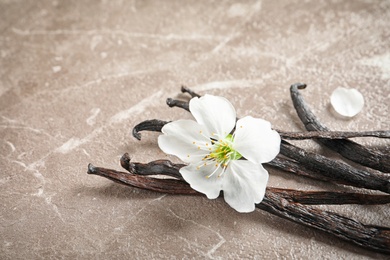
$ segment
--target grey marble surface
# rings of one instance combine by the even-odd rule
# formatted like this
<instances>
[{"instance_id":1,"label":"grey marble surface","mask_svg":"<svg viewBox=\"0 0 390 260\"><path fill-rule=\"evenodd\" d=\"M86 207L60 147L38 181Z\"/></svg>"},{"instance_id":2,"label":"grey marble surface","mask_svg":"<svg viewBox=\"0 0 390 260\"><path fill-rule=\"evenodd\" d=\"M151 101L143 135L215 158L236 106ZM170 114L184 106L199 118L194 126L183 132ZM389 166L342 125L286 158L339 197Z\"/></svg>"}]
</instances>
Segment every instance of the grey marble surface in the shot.
<instances>
[{"instance_id":1,"label":"grey marble surface","mask_svg":"<svg viewBox=\"0 0 390 260\"><path fill-rule=\"evenodd\" d=\"M143 120L156 118L171 120L192 117L184 111L166 107L166 97L184 97L179 94L182 83L202 94L209 93L226 97L233 103L239 116L251 115L269 120L276 129L299 131L303 129L289 98L289 84L303 81L310 86L302 93L315 113L329 127L336 130L371 130L390 129L389 111L390 97L390 1L139 1L54 1L0 0L0 259L234 259L246 258L267 259L379 259L385 256L353 245L321 232L304 227L261 211L241 215L227 206L222 199L212 200L200 197L166 195L123 186L99 177L86 174L88 163L120 170L119 157L128 151L134 161L146 162L157 159L178 160L161 152L157 146L157 133L144 133L142 142L132 139L130 132L133 126ZM330 108L329 96L339 86L359 89L365 97L365 107L359 115L349 120L338 117ZM366 223L390 226L390 210L388 205L376 206L320 206ZM270 169L270 186L308 190L351 190L330 184L300 178ZM358 141L371 146L389 147L389 141L368 138ZM329 151L320 149L314 142L306 141L296 143L303 147L330 155Z\"/></svg>"}]
</instances>

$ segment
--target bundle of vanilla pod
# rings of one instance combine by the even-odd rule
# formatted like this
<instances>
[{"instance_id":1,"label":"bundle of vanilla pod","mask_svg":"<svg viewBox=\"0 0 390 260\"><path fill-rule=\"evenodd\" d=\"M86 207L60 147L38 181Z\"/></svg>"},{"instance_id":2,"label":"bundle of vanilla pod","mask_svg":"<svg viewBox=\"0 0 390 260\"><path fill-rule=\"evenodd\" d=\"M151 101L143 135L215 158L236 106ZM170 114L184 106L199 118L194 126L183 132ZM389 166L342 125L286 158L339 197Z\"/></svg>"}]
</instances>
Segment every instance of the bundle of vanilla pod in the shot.
<instances>
[{"instance_id":1,"label":"bundle of vanilla pod","mask_svg":"<svg viewBox=\"0 0 390 260\"><path fill-rule=\"evenodd\" d=\"M355 137L361 137L390 138L390 131L349 132L333 131L321 124L305 103L299 91L306 88L305 84L297 83L290 87L291 97L298 115L308 132L285 132L277 130L281 138L279 154L271 161L264 163L265 168L270 167L279 169L285 172L320 181L324 181L360 188L353 192L315 191L306 191L268 187L260 203L255 204L256 208L260 209L308 227L318 229L370 250L390 255L390 228L363 223L332 212L322 210L309 205L376 204L390 204L390 155L382 152L378 149L366 147L348 139ZM170 194L203 195L203 192L193 188L183 176L182 171L188 164L176 164L166 160L158 160L146 163L131 162L129 154L125 153L121 158L120 162L125 172L88 165L88 173L101 176L126 185L143 189ZM331 159L320 154L307 151L288 142L288 140L302 140L313 139L322 145L338 153L349 160L364 167L357 168L340 160ZM152 119L140 123L133 128L133 136L140 140L141 136L140 131L161 131L169 122L156 119ZM171 107L179 107L190 111L189 102L169 98L166 103ZM198 98L202 96L183 86L180 91L188 94L193 98ZM378 191L375 195L364 192L368 189ZM210 144L214 144L217 140L212 138ZM160 178L165 175L170 178ZM221 173L225 168L221 166Z\"/></svg>"}]
</instances>

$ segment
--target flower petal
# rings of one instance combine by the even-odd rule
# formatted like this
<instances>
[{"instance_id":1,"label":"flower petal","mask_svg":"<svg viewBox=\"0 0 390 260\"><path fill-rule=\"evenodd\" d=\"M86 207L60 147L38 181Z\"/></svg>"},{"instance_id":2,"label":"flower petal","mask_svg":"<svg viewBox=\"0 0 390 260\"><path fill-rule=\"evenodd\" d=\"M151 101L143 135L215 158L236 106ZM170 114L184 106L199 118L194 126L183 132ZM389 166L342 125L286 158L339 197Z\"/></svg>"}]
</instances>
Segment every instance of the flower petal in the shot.
<instances>
[{"instance_id":1,"label":"flower petal","mask_svg":"<svg viewBox=\"0 0 390 260\"><path fill-rule=\"evenodd\" d=\"M364 99L362 95L358 90L354 89L349 89L340 87L336 89L332 92L331 99L331 103L336 112L344 116L348 117L352 117L358 114L362 109L364 105Z\"/></svg>"},{"instance_id":2,"label":"flower petal","mask_svg":"<svg viewBox=\"0 0 390 260\"><path fill-rule=\"evenodd\" d=\"M193 189L206 195L210 199L214 199L218 197L222 188L223 177L218 177L218 175L222 169L220 167L210 178L206 178L216 169L214 164L210 164L206 166L204 166L199 169L193 164L188 165L190 166L186 166L180 169L180 172L186 182L190 184Z\"/></svg>"},{"instance_id":3,"label":"flower petal","mask_svg":"<svg viewBox=\"0 0 390 260\"><path fill-rule=\"evenodd\" d=\"M230 163L228 168L224 175L223 183L224 199L230 206L239 212L252 212L255 208L255 204L259 203L263 200L268 180L268 172L263 168L261 164L257 164L246 160L235 160Z\"/></svg>"},{"instance_id":4,"label":"flower petal","mask_svg":"<svg viewBox=\"0 0 390 260\"><path fill-rule=\"evenodd\" d=\"M192 120L179 120L177 121L171 122L165 125L162 129L163 135L158 136L158 144L161 150L168 154L171 154L176 156L186 163L197 162L201 161L204 156L210 152L206 148L206 143L208 143L207 146L211 146L211 141L208 137L210 135L205 127Z\"/></svg>"},{"instance_id":5,"label":"flower petal","mask_svg":"<svg viewBox=\"0 0 390 260\"><path fill-rule=\"evenodd\" d=\"M247 116L237 121L233 147L237 151L248 160L257 163L263 163L268 162L274 159L279 152L280 148L281 139L279 134L275 131L271 129L271 125L269 122L262 119Z\"/></svg>"},{"instance_id":6,"label":"flower petal","mask_svg":"<svg viewBox=\"0 0 390 260\"><path fill-rule=\"evenodd\" d=\"M232 104L226 99L222 97L214 96L205 94L206 95L199 98L196 97L191 99L189 104L189 108L192 114L198 123L207 127L210 133L217 133L219 138L223 138L227 136L231 131L234 127L236 119L236 112Z\"/></svg>"}]
</instances>

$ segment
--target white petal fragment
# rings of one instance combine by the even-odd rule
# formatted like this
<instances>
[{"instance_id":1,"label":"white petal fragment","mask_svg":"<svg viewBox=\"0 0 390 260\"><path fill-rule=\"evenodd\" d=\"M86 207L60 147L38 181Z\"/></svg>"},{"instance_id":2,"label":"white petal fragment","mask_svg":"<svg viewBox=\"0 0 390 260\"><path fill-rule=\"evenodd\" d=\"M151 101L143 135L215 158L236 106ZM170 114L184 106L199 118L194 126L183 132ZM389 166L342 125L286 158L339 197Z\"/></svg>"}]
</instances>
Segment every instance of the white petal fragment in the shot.
<instances>
[{"instance_id":1,"label":"white petal fragment","mask_svg":"<svg viewBox=\"0 0 390 260\"><path fill-rule=\"evenodd\" d=\"M222 97L214 96L205 94L207 95L198 98L196 97L190 100L189 107L192 114L198 123L207 127L209 132L218 134L220 138L224 138L225 136L229 134L234 127L236 119L236 112L232 104L226 99Z\"/></svg>"},{"instance_id":2,"label":"white petal fragment","mask_svg":"<svg viewBox=\"0 0 390 260\"><path fill-rule=\"evenodd\" d=\"M206 195L210 199L214 199L218 197L222 188L223 177L218 177L222 170L220 167L213 175L208 178L209 175L216 169L215 165L212 163L198 169L195 165L191 164L180 169L180 172L186 182L190 184L193 189Z\"/></svg>"},{"instance_id":3,"label":"white petal fragment","mask_svg":"<svg viewBox=\"0 0 390 260\"><path fill-rule=\"evenodd\" d=\"M257 164L244 160L238 160L236 161L232 161L228 169L224 175L225 176L223 184L224 198L227 203L233 208L239 212L245 213L254 211L255 205L259 203L263 200L268 180L268 172L263 168L261 164Z\"/></svg>"},{"instance_id":4,"label":"white petal fragment","mask_svg":"<svg viewBox=\"0 0 390 260\"><path fill-rule=\"evenodd\" d=\"M234 141L233 148L239 152L243 156L248 160L257 163L265 163L270 161L274 159L280 150L280 146L281 140L280 135L276 131L271 129L271 124L267 121L258 118L254 118L250 116L247 116L237 121Z\"/></svg>"},{"instance_id":5,"label":"white petal fragment","mask_svg":"<svg viewBox=\"0 0 390 260\"><path fill-rule=\"evenodd\" d=\"M212 146L209 138L206 137L210 135L205 127L200 125L192 120L179 120L166 124L162 129L163 135L158 136L158 144L161 150L168 154L174 155L178 157L183 161L187 163L197 162L201 161L204 156L209 153L208 146Z\"/></svg>"},{"instance_id":6,"label":"white petal fragment","mask_svg":"<svg viewBox=\"0 0 390 260\"><path fill-rule=\"evenodd\" d=\"M364 99L362 95L358 90L354 89L349 89L340 87L336 89L332 92L331 99L331 103L336 112L343 116L350 117L352 117L358 114L362 109L364 105Z\"/></svg>"}]
</instances>

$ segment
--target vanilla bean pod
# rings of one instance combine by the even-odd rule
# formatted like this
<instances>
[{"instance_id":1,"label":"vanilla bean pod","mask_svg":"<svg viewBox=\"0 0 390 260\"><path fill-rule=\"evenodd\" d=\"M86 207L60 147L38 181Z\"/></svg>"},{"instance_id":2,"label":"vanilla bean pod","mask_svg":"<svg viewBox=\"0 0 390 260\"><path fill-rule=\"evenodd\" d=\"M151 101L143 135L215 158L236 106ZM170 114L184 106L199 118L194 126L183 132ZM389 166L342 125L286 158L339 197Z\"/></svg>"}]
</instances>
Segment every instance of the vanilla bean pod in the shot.
<instances>
[{"instance_id":1,"label":"vanilla bean pod","mask_svg":"<svg viewBox=\"0 0 390 260\"><path fill-rule=\"evenodd\" d=\"M350 160L360 164L386 173L390 173L390 155L381 152L375 149L370 149L350 140L334 140L321 139L317 140L329 148L337 152L341 155ZM295 108L299 117L308 131L328 131L329 129L319 122L315 115L311 111L304 101L298 89L306 89L306 84L297 83L290 86L290 91L291 97Z\"/></svg>"},{"instance_id":2,"label":"vanilla bean pod","mask_svg":"<svg viewBox=\"0 0 390 260\"><path fill-rule=\"evenodd\" d=\"M183 181L174 179L163 179L148 177L140 175L127 172L122 172L106 168L96 167L89 163L87 173L104 177L113 181L130 186L147 190L165 193L174 194L200 195L201 194L192 189L188 184Z\"/></svg>"},{"instance_id":3,"label":"vanilla bean pod","mask_svg":"<svg viewBox=\"0 0 390 260\"><path fill-rule=\"evenodd\" d=\"M162 127L166 124L170 122L168 121L164 121L156 119L151 119L153 120L147 120L143 121L135 126L132 131L132 134L137 140L141 140L141 134L138 132L142 131L146 131L161 132Z\"/></svg>"},{"instance_id":4,"label":"vanilla bean pod","mask_svg":"<svg viewBox=\"0 0 390 260\"><path fill-rule=\"evenodd\" d=\"M189 102L185 101L178 100L170 98L169 97L166 101L167 105L170 107L179 107L188 111L190 111L189 108Z\"/></svg>"},{"instance_id":5,"label":"vanilla bean pod","mask_svg":"<svg viewBox=\"0 0 390 260\"><path fill-rule=\"evenodd\" d=\"M349 181L345 180L336 180L330 177L325 176L322 174L317 172L317 171L309 169L303 165L303 164L288 158L285 158L279 155L271 161L269 162L264 164L264 165L273 167L274 168L282 170L286 172L309 178L322 181L329 182L346 185L353 186L353 185L354 184Z\"/></svg>"},{"instance_id":6,"label":"vanilla bean pod","mask_svg":"<svg viewBox=\"0 0 390 260\"><path fill-rule=\"evenodd\" d=\"M355 132L333 131L321 131L299 132L285 132L278 130L276 130L280 135L283 139L292 140L296 140L313 139L317 138L326 139L345 139L357 137L367 137L386 138L390 138L390 131L369 131Z\"/></svg>"},{"instance_id":7,"label":"vanilla bean pod","mask_svg":"<svg viewBox=\"0 0 390 260\"><path fill-rule=\"evenodd\" d=\"M186 93L191 94L189 95L193 98L194 97L200 97L202 96L196 93L190 89L184 86L181 86L181 91L182 93Z\"/></svg>"},{"instance_id":8,"label":"vanilla bean pod","mask_svg":"<svg viewBox=\"0 0 390 260\"><path fill-rule=\"evenodd\" d=\"M292 192L290 197L285 195L290 191L285 189L283 195L280 188L272 192L272 188L268 188L262 203L255 205L260 209L303 225L324 231L343 239L361 246L365 248L388 254L390 254L390 229L386 227L382 227L362 224L354 220L338 215L338 214L308 207L296 202L291 202L291 197L295 197ZM104 168L96 167L91 164L88 165L88 174L92 174L101 176L125 185L160 192L174 194L199 195L201 194L191 189L189 185L183 181L170 179L163 179L151 178L144 176L150 173L164 176L164 172L159 172L162 168L155 172L156 168L149 170L151 162L138 169L144 172L137 172L135 169L129 170L134 173L122 172ZM177 167L172 170L177 172ZM336 197L332 192L332 197ZM299 200L299 195L295 200Z\"/></svg>"},{"instance_id":9,"label":"vanilla bean pod","mask_svg":"<svg viewBox=\"0 0 390 260\"><path fill-rule=\"evenodd\" d=\"M347 192L340 192L318 191L305 191L289 189L273 188L268 189L289 201L307 205L337 205L348 204L371 205L386 204L390 203L390 195L375 195L359 193Z\"/></svg>"},{"instance_id":10,"label":"vanilla bean pod","mask_svg":"<svg viewBox=\"0 0 390 260\"><path fill-rule=\"evenodd\" d=\"M154 131L161 132L161 128L166 124L170 122L166 121L164 121L156 119L152 119L154 120L147 120L140 123L135 126L132 131L132 134L136 139L141 140L141 134L138 132L145 130L150 131Z\"/></svg>"},{"instance_id":11,"label":"vanilla bean pod","mask_svg":"<svg viewBox=\"0 0 390 260\"><path fill-rule=\"evenodd\" d=\"M158 160L147 163L149 164L135 163L131 162L131 159L128 153L126 153L120 158L120 163L123 168L127 170L131 173L135 173L141 175L161 175L161 174L183 180L182 176L179 172L180 168L184 167L186 164L175 164L168 160Z\"/></svg>"},{"instance_id":12,"label":"vanilla bean pod","mask_svg":"<svg viewBox=\"0 0 390 260\"><path fill-rule=\"evenodd\" d=\"M256 205L256 207L263 210L294 222L310 227L321 230L368 249L387 254L390 254L390 228L371 225L365 225L352 219L339 215L335 213L305 206L299 203L291 203L283 199L278 193L268 192L261 203Z\"/></svg>"},{"instance_id":13,"label":"vanilla bean pod","mask_svg":"<svg viewBox=\"0 0 390 260\"><path fill-rule=\"evenodd\" d=\"M314 153L308 152L285 141L282 141L280 149L280 153L301 163L307 168L334 180L351 183L353 186L376 190L382 191L390 194L390 181L380 176L367 171L357 169L343 162L330 159L324 156Z\"/></svg>"}]
</instances>

